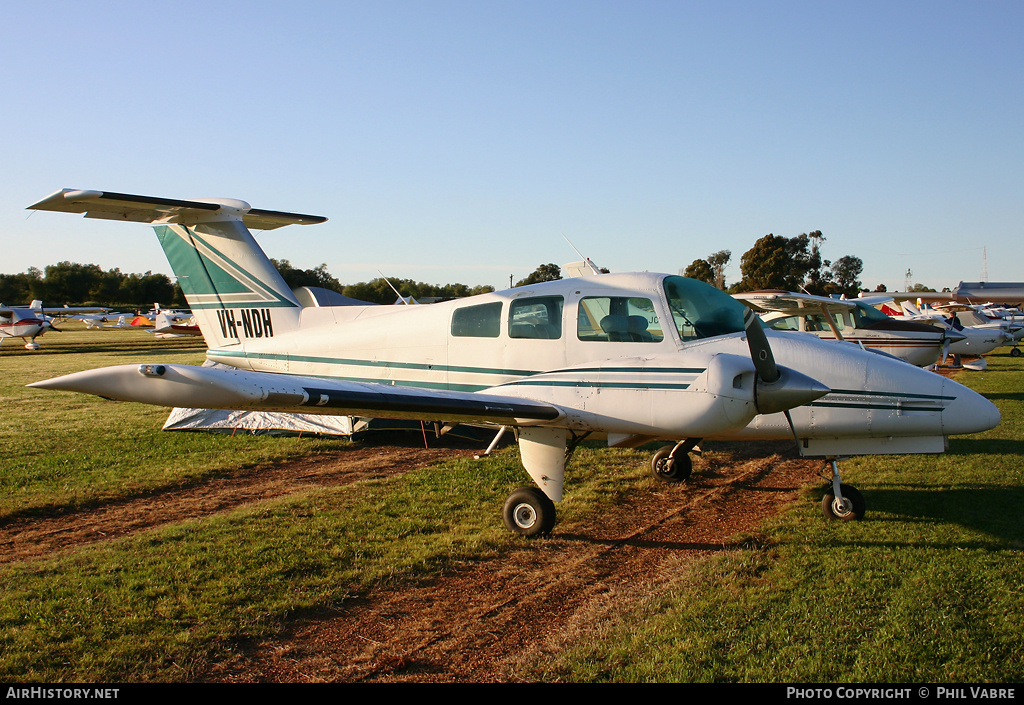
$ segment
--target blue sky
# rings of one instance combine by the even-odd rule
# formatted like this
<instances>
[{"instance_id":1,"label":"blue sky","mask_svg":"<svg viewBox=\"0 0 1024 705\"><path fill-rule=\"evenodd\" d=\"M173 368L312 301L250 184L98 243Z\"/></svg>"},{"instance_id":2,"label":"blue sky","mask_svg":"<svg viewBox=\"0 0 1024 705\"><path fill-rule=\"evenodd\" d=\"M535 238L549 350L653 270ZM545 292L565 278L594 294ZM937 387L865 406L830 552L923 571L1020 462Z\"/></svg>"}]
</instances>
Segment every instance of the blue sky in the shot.
<instances>
[{"instance_id":1,"label":"blue sky","mask_svg":"<svg viewBox=\"0 0 1024 705\"><path fill-rule=\"evenodd\" d=\"M826 259L853 254L864 260L863 284L902 290L908 268L913 280L939 289L962 281L1024 281L1024 4L1017 2L660 2L404 1L344 2L52 2L6 3L0 28L0 115L2 273L15 273L65 260L131 272L170 271L150 227L24 210L26 206L65 186L179 198L214 196L244 199L256 207L325 215L329 222L256 234L269 255L306 269L323 263L345 284L385 275L435 283L507 285L545 262L564 263L578 258L561 234L594 261L615 271L676 271L720 249L732 250L727 281L738 280L740 256L766 233L789 237L821 229Z\"/></svg>"}]
</instances>

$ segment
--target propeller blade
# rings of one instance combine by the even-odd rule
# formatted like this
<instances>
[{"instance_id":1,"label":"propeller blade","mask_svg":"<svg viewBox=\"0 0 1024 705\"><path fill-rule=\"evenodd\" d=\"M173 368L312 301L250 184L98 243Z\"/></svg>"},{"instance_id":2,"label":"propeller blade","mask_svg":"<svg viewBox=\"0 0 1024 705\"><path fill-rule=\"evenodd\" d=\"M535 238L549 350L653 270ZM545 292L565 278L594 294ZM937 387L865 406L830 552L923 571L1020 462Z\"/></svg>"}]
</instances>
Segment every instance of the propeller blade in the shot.
<instances>
[{"instance_id":1,"label":"propeller blade","mask_svg":"<svg viewBox=\"0 0 1024 705\"><path fill-rule=\"evenodd\" d=\"M787 409L783 412L786 418L799 452L800 441L791 415L789 409Z\"/></svg>"},{"instance_id":2,"label":"propeller blade","mask_svg":"<svg viewBox=\"0 0 1024 705\"><path fill-rule=\"evenodd\" d=\"M744 313L744 323L749 350L757 375L755 386L755 404L760 414L768 414L784 411L808 403L832 391L816 380L792 369L779 367L776 362L766 334L759 318L753 310L749 309Z\"/></svg>"},{"instance_id":3,"label":"propeller blade","mask_svg":"<svg viewBox=\"0 0 1024 705\"><path fill-rule=\"evenodd\" d=\"M753 363L761 380L768 383L773 383L779 379L780 373L766 335L760 322L759 318L753 310L747 309L744 315L744 323L747 341Z\"/></svg>"}]
</instances>

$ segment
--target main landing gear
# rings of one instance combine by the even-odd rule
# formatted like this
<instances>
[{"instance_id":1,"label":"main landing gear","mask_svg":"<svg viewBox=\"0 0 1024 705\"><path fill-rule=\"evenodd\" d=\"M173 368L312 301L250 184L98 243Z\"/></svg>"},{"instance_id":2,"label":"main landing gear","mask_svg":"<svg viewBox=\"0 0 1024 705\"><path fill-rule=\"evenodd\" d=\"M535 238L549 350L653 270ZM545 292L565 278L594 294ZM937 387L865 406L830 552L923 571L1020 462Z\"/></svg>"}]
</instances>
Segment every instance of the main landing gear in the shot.
<instances>
[{"instance_id":1,"label":"main landing gear","mask_svg":"<svg viewBox=\"0 0 1024 705\"><path fill-rule=\"evenodd\" d=\"M842 484L836 459L828 459L823 469L831 466L830 491L826 492L822 500L822 512L828 520L852 521L864 519L866 504L863 496L856 488L850 485ZM823 471L821 476L826 477Z\"/></svg>"},{"instance_id":2,"label":"main landing gear","mask_svg":"<svg viewBox=\"0 0 1024 705\"><path fill-rule=\"evenodd\" d=\"M522 427L518 432L521 459L524 467L537 485L519 488L510 495L503 506L502 515L505 526L514 533L530 538L550 535L556 522L555 501L561 501L565 466L580 443L585 440L589 433L576 434L565 429L557 429Z\"/></svg>"},{"instance_id":3,"label":"main landing gear","mask_svg":"<svg viewBox=\"0 0 1024 705\"><path fill-rule=\"evenodd\" d=\"M553 501L539 489L534 487L523 487L512 493L505 502L503 509L503 518L506 528L515 533L525 537L533 537L546 536L550 534L554 526L556 518L556 509Z\"/></svg>"}]
</instances>

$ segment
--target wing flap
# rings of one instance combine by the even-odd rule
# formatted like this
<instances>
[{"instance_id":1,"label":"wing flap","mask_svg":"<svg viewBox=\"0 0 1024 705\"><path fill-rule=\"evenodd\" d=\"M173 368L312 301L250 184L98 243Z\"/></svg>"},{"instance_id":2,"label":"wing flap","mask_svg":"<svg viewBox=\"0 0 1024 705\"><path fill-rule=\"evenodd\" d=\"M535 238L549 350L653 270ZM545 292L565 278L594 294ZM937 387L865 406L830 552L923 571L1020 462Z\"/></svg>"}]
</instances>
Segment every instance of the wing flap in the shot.
<instances>
[{"instance_id":1,"label":"wing flap","mask_svg":"<svg viewBox=\"0 0 1024 705\"><path fill-rule=\"evenodd\" d=\"M391 418L496 423L514 425L556 421L565 415L557 406L532 400L496 395L401 387L210 367L179 365L144 364L109 367L89 370L31 384L30 387L87 393L111 399L167 406L236 410L253 410L338 415L355 415Z\"/></svg>"}]
</instances>

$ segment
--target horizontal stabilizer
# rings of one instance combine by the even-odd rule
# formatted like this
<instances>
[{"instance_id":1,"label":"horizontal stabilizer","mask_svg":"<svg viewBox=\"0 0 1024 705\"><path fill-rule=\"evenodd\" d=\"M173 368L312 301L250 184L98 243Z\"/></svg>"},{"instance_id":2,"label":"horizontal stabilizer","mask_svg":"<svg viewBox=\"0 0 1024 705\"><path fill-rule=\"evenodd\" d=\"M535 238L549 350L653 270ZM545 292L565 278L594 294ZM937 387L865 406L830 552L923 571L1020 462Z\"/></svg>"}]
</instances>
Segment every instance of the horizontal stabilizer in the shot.
<instances>
[{"instance_id":1,"label":"horizontal stabilizer","mask_svg":"<svg viewBox=\"0 0 1024 705\"><path fill-rule=\"evenodd\" d=\"M508 425L556 421L565 415L557 406L531 400L496 395L401 387L376 383L363 383L279 374L247 372L242 370L182 365L144 364L116 366L89 370L31 384L30 387L88 393L110 399L166 406L237 410L257 410L337 415L356 415L405 419L489 422Z\"/></svg>"},{"instance_id":2,"label":"horizontal stabilizer","mask_svg":"<svg viewBox=\"0 0 1024 705\"><path fill-rule=\"evenodd\" d=\"M230 199L207 199L183 200L88 190L63 189L33 205L29 209L83 214L85 217L145 223L178 223L186 225L225 219L241 219L247 227L258 230L268 230L292 224L317 224L327 221L326 217L251 208L247 202Z\"/></svg>"}]
</instances>

